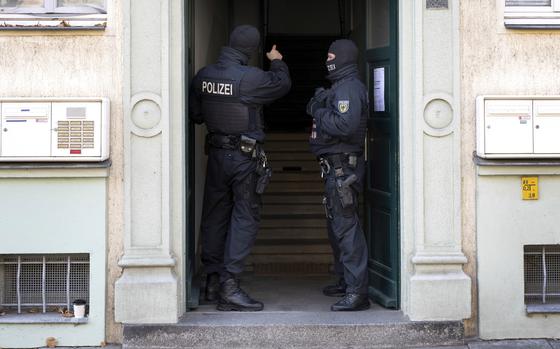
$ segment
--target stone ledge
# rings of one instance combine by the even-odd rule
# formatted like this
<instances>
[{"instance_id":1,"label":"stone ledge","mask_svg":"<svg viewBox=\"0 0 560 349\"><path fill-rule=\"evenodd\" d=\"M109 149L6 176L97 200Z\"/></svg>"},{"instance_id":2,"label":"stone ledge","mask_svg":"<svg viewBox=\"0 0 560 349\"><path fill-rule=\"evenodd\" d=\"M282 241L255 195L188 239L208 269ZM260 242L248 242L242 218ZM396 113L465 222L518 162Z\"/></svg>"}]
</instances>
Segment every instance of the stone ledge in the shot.
<instances>
[{"instance_id":1,"label":"stone ledge","mask_svg":"<svg viewBox=\"0 0 560 349\"><path fill-rule=\"evenodd\" d=\"M64 317L57 313L35 313L31 314L7 314L3 316L0 316L0 324L75 324L73 325L82 324L87 324L89 321L88 317L82 318L80 319L72 317Z\"/></svg>"}]
</instances>

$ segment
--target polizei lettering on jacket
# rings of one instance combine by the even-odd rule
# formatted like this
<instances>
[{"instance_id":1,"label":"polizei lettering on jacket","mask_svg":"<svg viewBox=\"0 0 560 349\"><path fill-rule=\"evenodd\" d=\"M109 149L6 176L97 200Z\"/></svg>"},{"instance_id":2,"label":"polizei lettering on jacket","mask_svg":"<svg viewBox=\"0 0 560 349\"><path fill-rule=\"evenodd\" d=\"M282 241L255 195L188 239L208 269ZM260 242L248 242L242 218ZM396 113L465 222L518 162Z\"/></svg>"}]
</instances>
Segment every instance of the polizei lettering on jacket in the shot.
<instances>
[{"instance_id":1,"label":"polizei lettering on jacket","mask_svg":"<svg viewBox=\"0 0 560 349\"><path fill-rule=\"evenodd\" d=\"M208 81L203 80L202 83L202 93L212 94L214 95L233 96L234 92L233 89L233 84L231 83Z\"/></svg>"}]
</instances>

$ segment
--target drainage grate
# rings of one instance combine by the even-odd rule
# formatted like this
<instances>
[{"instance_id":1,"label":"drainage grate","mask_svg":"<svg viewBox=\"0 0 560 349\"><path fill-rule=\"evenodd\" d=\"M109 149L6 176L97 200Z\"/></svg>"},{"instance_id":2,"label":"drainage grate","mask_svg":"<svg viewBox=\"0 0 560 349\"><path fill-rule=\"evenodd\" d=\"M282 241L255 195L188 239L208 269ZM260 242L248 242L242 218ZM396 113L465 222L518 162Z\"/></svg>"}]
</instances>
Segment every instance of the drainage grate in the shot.
<instances>
[{"instance_id":1,"label":"drainage grate","mask_svg":"<svg viewBox=\"0 0 560 349\"><path fill-rule=\"evenodd\" d=\"M23 307L41 308L43 313L47 312L47 307L65 306L70 309L71 302L77 299L84 299L89 305L89 277L90 269L89 255L85 254L59 255L0 255L0 306L17 309L18 313L22 312Z\"/></svg>"},{"instance_id":2,"label":"drainage grate","mask_svg":"<svg viewBox=\"0 0 560 349\"><path fill-rule=\"evenodd\" d=\"M525 304L560 304L560 245L526 245L524 248L524 264L525 286Z\"/></svg>"}]
</instances>

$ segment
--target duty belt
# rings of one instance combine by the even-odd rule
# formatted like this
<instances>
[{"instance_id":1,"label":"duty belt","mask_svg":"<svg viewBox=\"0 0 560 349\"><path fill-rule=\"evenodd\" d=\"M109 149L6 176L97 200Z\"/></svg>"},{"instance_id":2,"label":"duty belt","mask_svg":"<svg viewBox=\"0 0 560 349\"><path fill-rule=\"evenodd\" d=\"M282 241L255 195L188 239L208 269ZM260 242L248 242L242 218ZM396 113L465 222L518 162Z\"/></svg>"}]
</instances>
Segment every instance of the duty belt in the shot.
<instances>
[{"instance_id":1,"label":"duty belt","mask_svg":"<svg viewBox=\"0 0 560 349\"><path fill-rule=\"evenodd\" d=\"M240 136L236 135L224 135L212 133L208 133L206 137L206 142L208 146L216 147L217 148L235 150L239 148Z\"/></svg>"},{"instance_id":2,"label":"duty belt","mask_svg":"<svg viewBox=\"0 0 560 349\"><path fill-rule=\"evenodd\" d=\"M321 166L322 171L321 176L324 178L333 168L336 177L340 177L344 175L344 164L352 168L356 168L357 164L357 160L360 154L354 153L339 153L337 154L326 154L319 157L319 161Z\"/></svg>"}]
</instances>

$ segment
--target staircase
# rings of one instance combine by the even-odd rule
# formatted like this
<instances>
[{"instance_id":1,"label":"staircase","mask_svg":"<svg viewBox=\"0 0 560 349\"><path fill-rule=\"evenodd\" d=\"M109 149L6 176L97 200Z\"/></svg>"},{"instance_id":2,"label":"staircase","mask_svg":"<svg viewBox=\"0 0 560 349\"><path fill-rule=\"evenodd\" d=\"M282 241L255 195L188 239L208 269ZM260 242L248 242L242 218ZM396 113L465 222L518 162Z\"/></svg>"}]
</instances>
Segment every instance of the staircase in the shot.
<instances>
[{"instance_id":1,"label":"staircase","mask_svg":"<svg viewBox=\"0 0 560 349\"><path fill-rule=\"evenodd\" d=\"M263 197L263 212L261 218L261 227L252 254L248 259L248 270L252 270L257 274L297 273L314 274L326 274L332 261L332 252L328 241L324 208L322 204L323 190L323 183L320 177L320 168L315 158L309 151L307 133L273 133L268 135L265 147L273 172L271 182Z\"/></svg>"}]
</instances>

